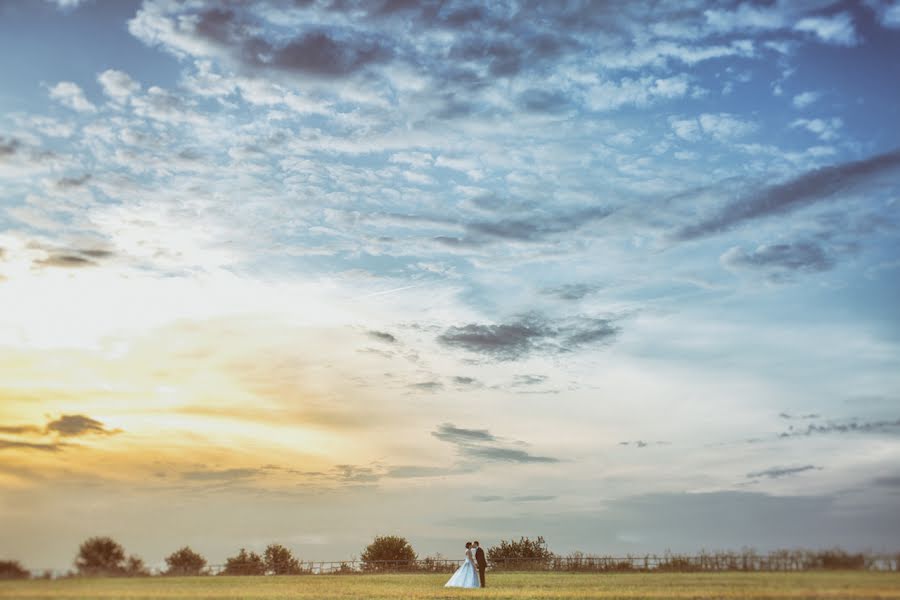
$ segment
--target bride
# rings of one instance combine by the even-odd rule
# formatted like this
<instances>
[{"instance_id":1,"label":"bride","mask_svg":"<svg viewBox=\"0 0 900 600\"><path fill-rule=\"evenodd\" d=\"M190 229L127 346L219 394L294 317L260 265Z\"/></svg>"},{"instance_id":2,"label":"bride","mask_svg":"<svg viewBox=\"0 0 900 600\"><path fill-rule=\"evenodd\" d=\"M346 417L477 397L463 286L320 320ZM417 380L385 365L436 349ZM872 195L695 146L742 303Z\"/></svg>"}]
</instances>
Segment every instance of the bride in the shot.
<instances>
[{"instance_id":1,"label":"bride","mask_svg":"<svg viewBox=\"0 0 900 600\"><path fill-rule=\"evenodd\" d=\"M480 580L471 549L472 545L470 541L465 544L466 549L465 558L463 563L451 577L445 585L445 587L480 588Z\"/></svg>"}]
</instances>

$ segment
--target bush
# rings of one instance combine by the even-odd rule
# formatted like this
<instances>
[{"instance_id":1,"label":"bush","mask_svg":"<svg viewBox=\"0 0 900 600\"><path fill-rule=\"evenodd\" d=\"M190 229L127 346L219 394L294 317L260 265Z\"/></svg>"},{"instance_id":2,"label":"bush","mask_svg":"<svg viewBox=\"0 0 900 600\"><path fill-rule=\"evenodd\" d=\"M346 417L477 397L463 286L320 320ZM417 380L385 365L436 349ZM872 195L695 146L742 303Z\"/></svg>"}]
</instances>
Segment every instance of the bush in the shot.
<instances>
[{"instance_id":1,"label":"bush","mask_svg":"<svg viewBox=\"0 0 900 600\"><path fill-rule=\"evenodd\" d=\"M546 567L554 555L546 546L546 542L542 536L532 539L523 536L517 541L501 541L499 545L487 549L486 558L492 568L523 569L541 569Z\"/></svg>"},{"instance_id":2,"label":"bush","mask_svg":"<svg viewBox=\"0 0 900 600\"><path fill-rule=\"evenodd\" d=\"M248 576L251 575L264 575L266 571L266 566L263 558L254 552L248 552L242 548L237 556L228 558L224 570L219 574L226 575Z\"/></svg>"},{"instance_id":3,"label":"bush","mask_svg":"<svg viewBox=\"0 0 900 600\"><path fill-rule=\"evenodd\" d=\"M0 579L26 579L30 577L30 573L17 561L3 560L5 561L0 561Z\"/></svg>"},{"instance_id":4,"label":"bush","mask_svg":"<svg viewBox=\"0 0 900 600\"><path fill-rule=\"evenodd\" d=\"M194 576L201 575L207 563L206 559L186 546L169 555L165 560L168 567L164 574L174 576Z\"/></svg>"},{"instance_id":5,"label":"bush","mask_svg":"<svg viewBox=\"0 0 900 600\"><path fill-rule=\"evenodd\" d=\"M819 554L822 568L831 570L844 569L848 569L857 570L865 568L865 556L862 554L851 554L839 549L824 551Z\"/></svg>"},{"instance_id":6,"label":"bush","mask_svg":"<svg viewBox=\"0 0 900 600\"><path fill-rule=\"evenodd\" d=\"M125 574L125 552L122 546L109 537L92 537L81 544L74 564L79 574L85 576L119 576Z\"/></svg>"},{"instance_id":7,"label":"bush","mask_svg":"<svg viewBox=\"0 0 900 600\"><path fill-rule=\"evenodd\" d=\"M279 544L271 544L265 549L264 558L266 569L273 574L278 575L284 575L301 574L303 570L298 560L292 554L290 550Z\"/></svg>"},{"instance_id":8,"label":"bush","mask_svg":"<svg viewBox=\"0 0 900 600\"><path fill-rule=\"evenodd\" d=\"M364 570L408 570L414 568L417 556L409 542L405 538L398 536L377 536L364 550L360 557Z\"/></svg>"}]
</instances>

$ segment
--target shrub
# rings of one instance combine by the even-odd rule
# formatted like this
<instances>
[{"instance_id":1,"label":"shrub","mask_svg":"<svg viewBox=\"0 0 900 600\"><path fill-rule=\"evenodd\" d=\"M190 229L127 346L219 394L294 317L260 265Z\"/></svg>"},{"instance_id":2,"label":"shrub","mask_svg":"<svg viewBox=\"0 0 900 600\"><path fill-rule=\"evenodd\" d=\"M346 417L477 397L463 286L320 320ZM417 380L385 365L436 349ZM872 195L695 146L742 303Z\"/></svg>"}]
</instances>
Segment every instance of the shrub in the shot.
<instances>
[{"instance_id":1,"label":"shrub","mask_svg":"<svg viewBox=\"0 0 900 600\"><path fill-rule=\"evenodd\" d=\"M544 568L555 555L546 547L546 542L541 535L534 539L522 537L517 541L501 541L499 545L493 546L487 550L486 557L489 564L494 568L510 568L521 569Z\"/></svg>"},{"instance_id":2,"label":"shrub","mask_svg":"<svg viewBox=\"0 0 900 600\"><path fill-rule=\"evenodd\" d=\"M401 570L414 568L417 556L409 542L405 538L398 536L377 536L364 550L360 557L364 570Z\"/></svg>"},{"instance_id":3,"label":"shrub","mask_svg":"<svg viewBox=\"0 0 900 600\"><path fill-rule=\"evenodd\" d=\"M831 570L842 569L851 569L856 570L865 568L865 556L862 554L851 554L839 549L824 551L819 554L822 568Z\"/></svg>"},{"instance_id":4,"label":"shrub","mask_svg":"<svg viewBox=\"0 0 900 600\"><path fill-rule=\"evenodd\" d=\"M202 556L195 552L187 546L186 546L169 555L165 560L168 567L165 574L175 576L194 576L202 574L207 562Z\"/></svg>"},{"instance_id":5,"label":"shrub","mask_svg":"<svg viewBox=\"0 0 900 600\"><path fill-rule=\"evenodd\" d=\"M24 568L18 561L5 560L0 562L0 579L26 579L30 577L29 571Z\"/></svg>"},{"instance_id":6,"label":"shrub","mask_svg":"<svg viewBox=\"0 0 900 600\"><path fill-rule=\"evenodd\" d=\"M248 552L242 548L237 556L228 558L224 570L219 574L224 575L236 575L240 576L257 575L264 575L266 571L265 560L254 552Z\"/></svg>"},{"instance_id":7,"label":"shrub","mask_svg":"<svg viewBox=\"0 0 900 600\"><path fill-rule=\"evenodd\" d=\"M265 566L268 571L276 575L284 575L301 574L303 570L298 560L292 554L290 550L279 544L271 544L265 549L264 556Z\"/></svg>"},{"instance_id":8,"label":"shrub","mask_svg":"<svg viewBox=\"0 0 900 600\"><path fill-rule=\"evenodd\" d=\"M125 554L124 549L119 543L108 537L92 537L81 544L74 563L79 575L87 576L116 576L125 574Z\"/></svg>"}]
</instances>

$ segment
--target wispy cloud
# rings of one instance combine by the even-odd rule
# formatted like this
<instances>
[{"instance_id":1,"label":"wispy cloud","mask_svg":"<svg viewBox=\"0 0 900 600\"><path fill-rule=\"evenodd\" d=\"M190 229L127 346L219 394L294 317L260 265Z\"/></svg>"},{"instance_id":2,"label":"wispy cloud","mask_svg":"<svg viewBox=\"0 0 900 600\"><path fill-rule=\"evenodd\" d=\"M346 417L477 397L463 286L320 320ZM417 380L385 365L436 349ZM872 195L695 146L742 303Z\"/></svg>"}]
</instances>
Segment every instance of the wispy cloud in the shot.
<instances>
[{"instance_id":1,"label":"wispy cloud","mask_svg":"<svg viewBox=\"0 0 900 600\"><path fill-rule=\"evenodd\" d=\"M449 423L443 423L437 430L432 432L433 436L443 441L453 444L463 458L500 462L508 462L521 464L540 463L559 463L559 459L553 457L534 455L522 449L512 447L486 430L482 430L459 428Z\"/></svg>"},{"instance_id":2,"label":"wispy cloud","mask_svg":"<svg viewBox=\"0 0 900 600\"><path fill-rule=\"evenodd\" d=\"M518 360L534 352L547 352L556 353L567 352L584 346L605 344L614 340L620 329L611 319L583 317L559 320L549 320L537 313L529 313L518 317L508 323L488 324L473 323L449 328L437 337L438 342L448 347L458 348L481 355L493 360L504 361Z\"/></svg>"},{"instance_id":3,"label":"wispy cloud","mask_svg":"<svg viewBox=\"0 0 900 600\"><path fill-rule=\"evenodd\" d=\"M677 240L689 240L728 231L745 223L775 215L784 214L831 198L840 193L853 191L867 185L877 178L892 172L900 168L900 151L896 150L861 160L839 164L810 171L780 184L764 187L741 197L709 215L676 231L672 236Z\"/></svg>"},{"instance_id":4,"label":"wispy cloud","mask_svg":"<svg viewBox=\"0 0 900 600\"><path fill-rule=\"evenodd\" d=\"M746 474L748 478L766 478L775 479L795 475L812 470L822 469L813 465L804 465L806 466L794 467L773 467L760 471Z\"/></svg>"}]
</instances>

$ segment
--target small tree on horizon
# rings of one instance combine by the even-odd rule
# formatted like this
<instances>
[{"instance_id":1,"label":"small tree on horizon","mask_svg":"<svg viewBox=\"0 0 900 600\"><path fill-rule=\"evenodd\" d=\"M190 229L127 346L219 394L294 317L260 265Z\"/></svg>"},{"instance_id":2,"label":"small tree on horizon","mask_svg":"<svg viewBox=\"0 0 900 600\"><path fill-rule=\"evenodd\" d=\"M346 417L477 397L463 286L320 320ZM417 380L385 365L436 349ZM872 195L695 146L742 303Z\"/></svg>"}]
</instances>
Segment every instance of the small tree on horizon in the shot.
<instances>
[{"instance_id":1,"label":"small tree on horizon","mask_svg":"<svg viewBox=\"0 0 900 600\"><path fill-rule=\"evenodd\" d=\"M364 570L396 570L412 568L417 557L416 553L406 538L399 536L392 535L388 536L378 536L365 548L360 557Z\"/></svg>"},{"instance_id":2,"label":"small tree on horizon","mask_svg":"<svg viewBox=\"0 0 900 600\"><path fill-rule=\"evenodd\" d=\"M547 547L546 541L541 535L534 539L522 537L518 540L503 541L487 550L486 555L487 560L493 567L513 567L531 566L538 567L555 556Z\"/></svg>"},{"instance_id":3,"label":"small tree on horizon","mask_svg":"<svg viewBox=\"0 0 900 600\"><path fill-rule=\"evenodd\" d=\"M186 546L169 555L165 560L167 566L166 575L177 576L196 576L201 574L207 563L206 559L194 551L190 547Z\"/></svg>"},{"instance_id":4,"label":"small tree on horizon","mask_svg":"<svg viewBox=\"0 0 900 600\"><path fill-rule=\"evenodd\" d=\"M130 577L143 577L150 576L150 572L141 558L136 555L130 555L127 560L124 567L124 575Z\"/></svg>"},{"instance_id":5,"label":"small tree on horizon","mask_svg":"<svg viewBox=\"0 0 900 600\"><path fill-rule=\"evenodd\" d=\"M267 570L275 575L289 575L302 573L303 571L299 562L293 555L289 549L279 544L273 543L266 548L264 554L265 565Z\"/></svg>"},{"instance_id":6,"label":"small tree on horizon","mask_svg":"<svg viewBox=\"0 0 900 600\"><path fill-rule=\"evenodd\" d=\"M30 578L30 572L22 566L19 561L9 560L0 561L0 580L5 579L26 579Z\"/></svg>"},{"instance_id":7,"label":"small tree on horizon","mask_svg":"<svg viewBox=\"0 0 900 600\"><path fill-rule=\"evenodd\" d=\"M125 552L123 547L110 537L98 536L88 539L80 545L74 564L80 576L117 576L125 574Z\"/></svg>"},{"instance_id":8,"label":"small tree on horizon","mask_svg":"<svg viewBox=\"0 0 900 600\"><path fill-rule=\"evenodd\" d=\"M224 575L235 575L239 576L258 575L264 575L266 571L265 560L254 552L247 552L243 547L237 556L228 558L224 570L219 574Z\"/></svg>"}]
</instances>

